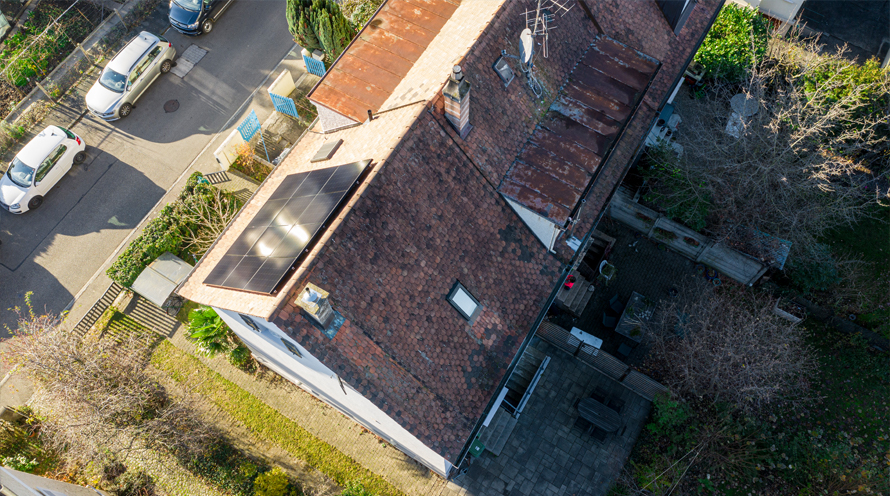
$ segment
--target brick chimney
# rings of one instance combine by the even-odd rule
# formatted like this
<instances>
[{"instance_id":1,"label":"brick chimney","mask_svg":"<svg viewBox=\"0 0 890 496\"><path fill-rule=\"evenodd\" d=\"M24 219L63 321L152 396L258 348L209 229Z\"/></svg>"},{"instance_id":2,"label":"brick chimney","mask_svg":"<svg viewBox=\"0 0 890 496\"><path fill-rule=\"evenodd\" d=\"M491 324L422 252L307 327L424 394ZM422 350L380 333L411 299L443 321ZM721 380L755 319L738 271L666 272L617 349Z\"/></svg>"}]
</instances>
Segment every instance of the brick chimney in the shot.
<instances>
[{"instance_id":1,"label":"brick chimney","mask_svg":"<svg viewBox=\"0 0 890 496\"><path fill-rule=\"evenodd\" d=\"M470 83L466 79L463 74L460 66L454 65L452 73L447 83L443 89L444 101L445 115L448 120L457 131L462 139L466 138L472 127L469 122Z\"/></svg>"}]
</instances>

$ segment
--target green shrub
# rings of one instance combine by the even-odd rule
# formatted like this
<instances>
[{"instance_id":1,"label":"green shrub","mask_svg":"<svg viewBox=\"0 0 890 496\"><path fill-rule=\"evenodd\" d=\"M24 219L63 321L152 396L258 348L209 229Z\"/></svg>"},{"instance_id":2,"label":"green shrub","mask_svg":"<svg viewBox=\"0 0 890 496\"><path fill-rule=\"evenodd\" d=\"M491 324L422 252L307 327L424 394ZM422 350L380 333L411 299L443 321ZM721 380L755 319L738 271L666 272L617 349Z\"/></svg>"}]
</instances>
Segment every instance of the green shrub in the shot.
<instances>
[{"instance_id":1,"label":"green shrub","mask_svg":"<svg viewBox=\"0 0 890 496\"><path fill-rule=\"evenodd\" d=\"M296 493L291 486L288 476L281 468L275 466L272 470L259 475L254 482L254 492L256 496L289 496Z\"/></svg>"},{"instance_id":2,"label":"green shrub","mask_svg":"<svg viewBox=\"0 0 890 496\"><path fill-rule=\"evenodd\" d=\"M693 60L703 65L707 78L737 81L744 78L755 57L760 57L766 51L769 26L766 20L754 9L727 2L722 9Z\"/></svg>"},{"instance_id":3,"label":"green shrub","mask_svg":"<svg viewBox=\"0 0 890 496\"><path fill-rule=\"evenodd\" d=\"M212 357L219 353L228 351L231 347L230 330L218 314L211 307L200 307L191 311L189 315L189 324L187 332L188 338L194 341L201 352L207 356Z\"/></svg>"},{"instance_id":4,"label":"green shrub","mask_svg":"<svg viewBox=\"0 0 890 496\"><path fill-rule=\"evenodd\" d=\"M347 483L340 494L340 496L375 496L372 492L365 488L364 485L357 481L352 481Z\"/></svg>"},{"instance_id":5,"label":"green shrub","mask_svg":"<svg viewBox=\"0 0 890 496\"><path fill-rule=\"evenodd\" d=\"M671 149L661 146L649 149L640 170L644 177L651 182L652 186L644 198L645 201L663 208L667 217L675 219L694 230L699 231L705 228L707 224L706 220L711 208L711 199L703 187L696 187L693 179L688 177L677 162L678 158Z\"/></svg>"},{"instance_id":6,"label":"green shrub","mask_svg":"<svg viewBox=\"0 0 890 496\"><path fill-rule=\"evenodd\" d=\"M249 459L240 451L224 440L220 440L199 456L187 461L186 466L193 473L201 477L209 483L221 489L226 493L238 496L248 496L253 494L253 481L259 470L258 465Z\"/></svg>"},{"instance_id":7,"label":"green shrub","mask_svg":"<svg viewBox=\"0 0 890 496\"><path fill-rule=\"evenodd\" d=\"M256 365L249 348L242 344L238 344L229 354L228 357L230 364L244 371L252 372L256 369Z\"/></svg>"},{"instance_id":8,"label":"green shrub","mask_svg":"<svg viewBox=\"0 0 890 496\"><path fill-rule=\"evenodd\" d=\"M183 236L188 229L198 227L185 221L181 213L183 209L196 202L207 202L212 195L213 186L202 181L204 175L196 172L190 177L176 201L165 206L156 218L149 222L138 237L136 237L106 272L111 279L126 287L130 287L142 271L159 256L168 251L187 261L193 257L185 251Z\"/></svg>"},{"instance_id":9,"label":"green shrub","mask_svg":"<svg viewBox=\"0 0 890 496\"><path fill-rule=\"evenodd\" d=\"M309 51L316 50L323 50L326 55L326 65L330 65L341 54L356 35L356 30L344 16L339 6L331 0L287 0L286 15L290 32L298 44Z\"/></svg>"},{"instance_id":10,"label":"green shrub","mask_svg":"<svg viewBox=\"0 0 890 496\"><path fill-rule=\"evenodd\" d=\"M815 290L824 291L842 281L838 272L836 263L827 246L818 243L811 251L811 255L803 259L794 258L789 262L790 276L794 284L807 294Z\"/></svg>"},{"instance_id":11,"label":"green shrub","mask_svg":"<svg viewBox=\"0 0 890 496\"><path fill-rule=\"evenodd\" d=\"M21 454L17 454L13 456L0 457L0 466L8 467L21 472L33 473L39 463L36 458L28 460L27 458Z\"/></svg>"}]
</instances>

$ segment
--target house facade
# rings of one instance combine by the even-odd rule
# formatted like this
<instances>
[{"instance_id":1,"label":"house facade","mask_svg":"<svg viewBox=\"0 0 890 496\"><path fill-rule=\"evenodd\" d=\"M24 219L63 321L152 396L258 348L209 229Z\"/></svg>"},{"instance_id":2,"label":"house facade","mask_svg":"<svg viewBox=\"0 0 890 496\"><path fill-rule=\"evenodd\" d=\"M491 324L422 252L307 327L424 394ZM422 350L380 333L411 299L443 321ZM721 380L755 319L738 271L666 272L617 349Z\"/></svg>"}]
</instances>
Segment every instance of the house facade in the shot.
<instances>
[{"instance_id":1,"label":"house facade","mask_svg":"<svg viewBox=\"0 0 890 496\"><path fill-rule=\"evenodd\" d=\"M179 289L183 297L213 307L260 361L445 477L461 464L482 424L503 401L506 382L567 276L582 257L595 226L721 6L722 0L584 0L542 2L547 11L541 15L536 0L388 0L308 96L319 110L319 120L272 173Z\"/></svg>"}]
</instances>

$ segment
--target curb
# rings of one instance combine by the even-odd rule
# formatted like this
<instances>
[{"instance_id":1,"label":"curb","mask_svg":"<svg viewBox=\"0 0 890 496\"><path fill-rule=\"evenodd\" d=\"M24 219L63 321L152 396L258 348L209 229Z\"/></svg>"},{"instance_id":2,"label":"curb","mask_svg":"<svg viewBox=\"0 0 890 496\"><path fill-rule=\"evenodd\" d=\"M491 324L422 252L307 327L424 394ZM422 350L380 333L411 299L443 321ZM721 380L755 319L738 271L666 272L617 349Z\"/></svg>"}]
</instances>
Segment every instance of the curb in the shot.
<instances>
[{"instance_id":1,"label":"curb","mask_svg":"<svg viewBox=\"0 0 890 496\"><path fill-rule=\"evenodd\" d=\"M285 54L268 74L235 110L227 121L215 132L210 140L196 155L182 173L124 240L120 243L86 283L78 291L66 307L70 312L74 307L77 301L113 262L124 248L137 236L141 233L149 219L153 218L157 213L171 199L171 192L181 190L184 179L191 175L196 163L211 147L242 110L268 82L272 76L288 58L293 50L297 46L296 42L291 49ZM88 313L96 301L84 313Z\"/></svg>"}]
</instances>

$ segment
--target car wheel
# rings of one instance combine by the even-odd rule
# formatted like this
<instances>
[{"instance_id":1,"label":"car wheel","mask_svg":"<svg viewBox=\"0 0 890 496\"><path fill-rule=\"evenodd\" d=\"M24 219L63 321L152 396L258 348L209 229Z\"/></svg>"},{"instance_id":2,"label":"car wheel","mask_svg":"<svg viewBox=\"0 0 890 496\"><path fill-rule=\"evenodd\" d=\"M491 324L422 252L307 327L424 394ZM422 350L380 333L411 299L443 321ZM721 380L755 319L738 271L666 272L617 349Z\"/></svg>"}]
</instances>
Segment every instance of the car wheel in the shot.
<instances>
[{"instance_id":1,"label":"car wheel","mask_svg":"<svg viewBox=\"0 0 890 496\"><path fill-rule=\"evenodd\" d=\"M169 59L164 61L161 65L160 70L162 74L166 74L167 73L171 70L172 66L172 62Z\"/></svg>"},{"instance_id":2,"label":"car wheel","mask_svg":"<svg viewBox=\"0 0 890 496\"><path fill-rule=\"evenodd\" d=\"M29 210L33 210L38 208L42 205L43 201L43 197L41 196L35 196L29 201L28 206Z\"/></svg>"},{"instance_id":3,"label":"car wheel","mask_svg":"<svg viewBox=\"0 0 890 496\"><path fill-rule=\"evenodd\" d=\"M87 154L83 151L81 151L76 154L73 159L74 164L77 165L82 164L85 160L87 156Z\"/></svg>"},{"instance_id":4,"label":"car wheel","mask_svg":"<svg viewBox=\"0 0 890 496\"><path fill-rule=\"evenodd\" d=\"M126 117L131 113L133 106L129 103L125 103L120 107L119 112L119 116L122 118Z\"/></svg>"},{"instance_id":5,"label":"car wheel","mask_svg":"<svg viewBox=\"0 0 890 496\"><path fill-rule=\"evenodd\" d=\"M205 34L211 32L213 28L213 23L212 21L208 19L207 21L206 19L202 25L202 32Z\"/></svg>"}]
</instances>

